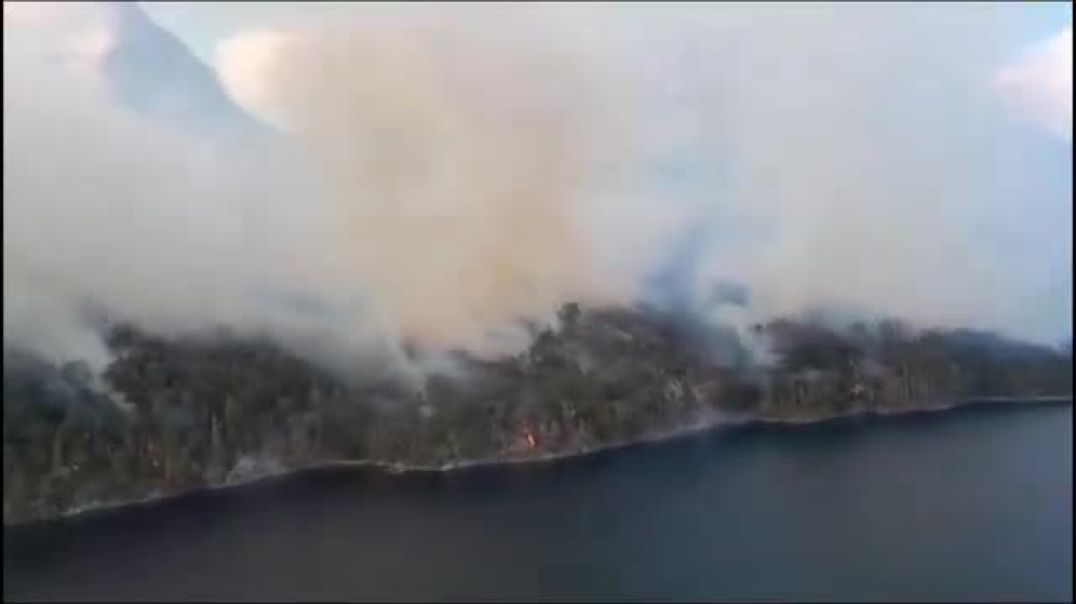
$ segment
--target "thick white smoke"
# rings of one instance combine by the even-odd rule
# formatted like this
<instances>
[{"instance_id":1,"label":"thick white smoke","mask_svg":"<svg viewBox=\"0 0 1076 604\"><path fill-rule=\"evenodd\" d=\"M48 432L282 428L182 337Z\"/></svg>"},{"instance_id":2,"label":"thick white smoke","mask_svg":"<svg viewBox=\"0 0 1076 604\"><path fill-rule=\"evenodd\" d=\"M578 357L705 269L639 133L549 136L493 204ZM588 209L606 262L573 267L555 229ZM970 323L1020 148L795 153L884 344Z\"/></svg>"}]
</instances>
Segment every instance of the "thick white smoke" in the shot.
<instances>
[{"instance_id":1,"label":"thick white smoke","mask_svg":"<svg viewBox=\"0 0 1076 604\"><path fill-rule=\"evenodd\" d=\"M923 324L977 326L1053 343L1071 328L1071 150L1031 128L1016 127L994 81L999 67L1014 60L1013 51L1035 40L1014 43L1025 7L1017 5L874 5L773 3L764 5L638 7L635 56L656 97L654 138L694 164L674 178L698 183L679 196L695 223L708 224L692 285L702 299L719 279L741 282L751 290L750 321L820 307L840 308L866 315L891 314ZM1034 72L1050 86L1038 96L1055 128L1064 128L1063 106L1071 113L1071 68L1066 102L1059 62L1061 40L1045 45L1048 65Z\"/></svg>"},{"instance_id":2,"label":"thick white smoke","mask_svg":"<svg viewBox=\"0 0 1076 604\"><path fill-rule=\"evenodd\" d=\"M55 5L5 21L5 114L4 155L5 340L55 357L91 357L99 367L107 358L82 316L88 304L157 332L190 333L221 326L268 334L332 358L347 353L398 351L403 341L438 350L457 346L492 355L527 344L518 320L551 317L565 300L625 301L622 286L594 272L578 226L578 213L601 187L601 172L624 148L618 119L576 55L525 37L530 30L509 18L494 19L503 32L496 40L475 35L486 25L454 21L286 37L281 55L257 36L229 47L227 77L233 83L267 59L271 68L261 76L283 118L283 134L275 140L205 137L143 117L117 102L102 69L103 58L116 42L116 19L109 7L85 5L77 15ZM97 39L91 51L71 41Z\"/></svg>"},{"instance_id":3,"label":"thick white smoke","mask_svg":"<svg viewBox=\"0 0 1076 604\"><path fill-rule=\"evenodd\" d=\"M600 169L628 160L611 90L597 86L597 76L587 73L586 56L559 48L510 17L484 14L475 19L442 18L432 22L408 22L316 32L254 32L224 45L219 62L224 80L240 100L293 135L315 163L328 189L329 230L320 235L326 253L337 262L337 278L362 283L380 308L389 309L404 336L433 345L476 344L490 328L506 326L519 319L549 314L566 300L613 299L613 284L595 273L581 238L579 219L600 189Z\"/></svg>"},{"instance_id":4,"label":"thick white smoke","mask_svg":"<svg viewBox=\"0 0 1076 604\"><path fill-rule=\"evenodd\" d=\"M994 78L1009 59L995 48L1008 6L684 5L459 6L457 11L355 6L329 23L243 32L221 46L216 67L230 94L249 111L281 128L280 137L252 140L207 138L137 114L112 95L100 65L117 32L107 6L4 5L4 340L57 356L108 359L93 332L80 326L86 302L155 331L186 334L219 325L274 335L346 366L355 355L377 350L399 360L402 341L438 349L460 346L494 355L526 344L517 318L548 318L563 301L627 303L642 295L645 281L689 225L704 235L698 254L679 265L701 309L715 280L739 281L750 290L750 306L713 307L714 320L747 328L752 322L817 307L848 308L935 324L987 327L1045 339L1071 326L1071 244L1071 174L1047 165L1055 152L1006 124Z\"/></svg>"},{"instance_id":5,"label":"thick white smoke","mask_svg":"<svg viewBox=\"0 0 1076 604\"><path fill-rule=\"evenodd\" d=\"M282 153L197 137L141 117L117 103L100 68L104 55L115 42L115 13L100 5L31 5L5 6L4 67L4 344L24 345L55 359L84 358L99 367L108 360L99 338L85 321L85 309L96 308L161 333L191 333L223 325L284 336L352 325L289 311L263 292L304 291L318 266L294 234L304 232L303 214L294 210L301 185L293 173L280 174ZM350 339L377 337L375 328L355 329ZM366 345L346 344L355 350Z\"/></svg>"}]
</instances>

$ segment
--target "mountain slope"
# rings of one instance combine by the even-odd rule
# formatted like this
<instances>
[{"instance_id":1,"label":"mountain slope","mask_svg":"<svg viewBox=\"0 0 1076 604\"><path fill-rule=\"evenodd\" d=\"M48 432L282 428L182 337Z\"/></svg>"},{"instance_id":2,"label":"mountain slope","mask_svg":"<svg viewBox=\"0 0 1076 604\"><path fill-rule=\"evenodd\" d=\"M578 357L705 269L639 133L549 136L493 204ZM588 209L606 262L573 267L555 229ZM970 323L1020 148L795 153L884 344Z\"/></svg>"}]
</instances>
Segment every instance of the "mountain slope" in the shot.
<instances>
[{"instance_id":1,"label":"mountain slope","mask_svg":"<svg viewBox=\"0 0 1076 604\"><path fill-rule=\"evenodd\" d=\"M102 69L117 98L127 106L147 117L175 125L201 134L263 136L272 132L271 128L252 117L235 104L226 93L213 70L198 60L186 45L169 32L155 24L138 4L131 2L102 3L114 16L114 44L104 58Z\"/></svg>"},{"instance_id":2,"label":"mountain slope","mask_svg":"<svg viewBox=\"0 0 1076 604\"><path fill-rule=\"evenodd\" d=\"M846 334L786 319L757 327L772 339L781 361L770 367L715 366L670 317L632 309L582 309L569 304L561 313L561 330L540 332L525 354L491 361L459 356L466 378L431 377L421 393L386 380L383 372L355 367L345 377L327 373L269 341L232 337L165 340L126 327L112 328L108 342L117 358L99 381L77 366L55 367L7 350L4 359L4 522L51 516L95 502L140 499L150 494L245 481L258 474L340 460L359 460L415 466L443 466L478 460L502 460L575 453L710 424L726 416L798 422L867 411L888 413L940 407L990 395L1018 397L1072 394L1071 354L1029 346L954 332L910 332L885 323Z\"/></svg>"}]
</instances>

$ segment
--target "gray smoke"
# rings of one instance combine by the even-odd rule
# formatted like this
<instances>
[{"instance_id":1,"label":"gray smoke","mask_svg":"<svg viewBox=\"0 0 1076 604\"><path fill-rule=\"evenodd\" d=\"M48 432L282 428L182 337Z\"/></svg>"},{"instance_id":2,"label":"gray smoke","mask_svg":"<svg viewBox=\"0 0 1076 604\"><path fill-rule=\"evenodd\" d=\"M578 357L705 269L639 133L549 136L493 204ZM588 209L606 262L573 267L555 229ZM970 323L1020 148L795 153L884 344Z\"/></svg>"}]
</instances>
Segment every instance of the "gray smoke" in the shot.
<instances>
[{"instance_id":1,"label":"gray smoke","mask_svg":"<svg viewBox=\"0 0 1076 604\"><path fill-rule=\"evenodd\" d=\"M921 323L993 328L1043 340L1071 331L1071 173L1055 165L1072 155L1016 128L991 85L1007 57L996 49L1011 7L679 5L461 7L458 11L365 9L335 10L330 22L244 33L222 45L214 72L185 65L196 60L170 39L167 61L151 62L156 30L104 5L4 5L4 318L5 340L56 357L107 361L107 353L85 319L86 304L164 335L207 332L220 325L276 338L344 369L375 358L416 378L431 367L452 368L438 352L461 347L486 356L513 352L528 343L527 319L550 323L562 302L621 304L659 298L652 276L665 266L675 275L677 312L719 327L728 354L764 348L750 340L751 324L820 307L852 315L894 315ZM265 123L235 129L202 127L221 116L218 73L230 96ZM675 250L685 238L693 239L686 257Z\"/></svg>"}]
</instances>

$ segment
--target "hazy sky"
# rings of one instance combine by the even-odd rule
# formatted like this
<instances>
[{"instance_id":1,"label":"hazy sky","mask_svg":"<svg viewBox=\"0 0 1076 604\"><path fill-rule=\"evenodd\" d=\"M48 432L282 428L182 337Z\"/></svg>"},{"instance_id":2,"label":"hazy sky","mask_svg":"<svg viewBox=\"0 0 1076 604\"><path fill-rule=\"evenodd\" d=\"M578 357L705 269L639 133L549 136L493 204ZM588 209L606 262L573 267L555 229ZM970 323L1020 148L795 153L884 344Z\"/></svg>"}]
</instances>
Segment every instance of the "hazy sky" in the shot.
<instances>
[{"instance_id":1,"label":"hazy sky","mask_svg":"<svg viewBox=\"0 0 1076 604\"><path fill-rule=\"evenodd\" d=\"M1070 3L765 5L629 4L619 5L550 5L525 8L553 16L582 34L583 42L644 83L643 127L651 127L653 170L665 207L665 220L705 220L713 225L696 267L702 273L749 281L755 290L770 290L773 311L787 311L831 293L845 296L850 306L873 305L897 312L906 306L929 308L915 318L983 323L1049 341L1071 331L1071 9ZM217 61L221 43L256 29L318 28L348 20L367 21L434 12L481 13L481 6L306 4L212 4L154 3L146 7L159 22L184 38L207 62ZM908 261L870 260L862 267L854 255L897 254ZM868 199L882 194L920 197L899 202ZM946 204L930 200L935 194L969 198ZM946 253L923 253L919 246L939 246L944 238ZM771 248L758 245L767 232L782 244ZM893 230L922 230L922 236L892 237ZM875 171L860 179L833 171ZM829 153L832 157L820 168L812 154ZM875 273L888 273L892 287L869 283L883 278ZM955 273L952 279L931 278L923 272ZM960 304L979 308L979 317L960 311ZM647 223L661 219L648 213L637 219ZM812 252L819 262L803 262L803 254ZM858 196L855 202L840 201L840 195ZM845 223L857 225L852 232L841 231ZM621 214L625 229L637 228ZM791 153L804 154L797 167ZM767 220L773 211L785 219Z\"/></svg>"},{"instance_id":2,"label":"hazy sky","mask_svg":"<svg viewBox=\"0 0 1076 604\"><path fill-rule=\"evenodd\" d=\"M231 36L253 28L322 25L343 18L367 17L371 14L420 13L432 10L449 10L437 3L418 2L370 7L341 2L305 2L301 3L275 2L215 2L211 4L165 1L145 3L144 8L160 24L184 39L203 60L211 61L217 44ZM1001 10L1007 25L1004 39L998 39L999 44L1009 52L1018 52L1021 48L1048 38L1071 24L1072 15L1071 4L1063 2L1021 2L1012 7L994 7L989 10ZM722 13L737 3L725 3L721 6L702 6L669 2L655 5L640 3L598 6L597 10L621 15L628 20L637 20L637 26L646 27L655 14L666 21L689 16L693 20L700 15L712 20L720 20ZM567 10L595 11L583 3L572 3L576 6ZM961 3L966 10L985 10L970 3Z\"/></svg>"},{"instance_id":3,"label":"hazy sky","mask_svg":"<svg viewBox=\"0 0 1076 604\"><path fill-rule=\"evenodd\" d=\"M304 319L248 308L250 291L298 292L354 322L318 326L336 335L358 333L372 316L408 339L449 344L474 341L523 317L543 317L569 298L620 303L672 293L716 321L737 324L819 308L902 317L923 324L987 328L1054 344L1072 331L1071 5L1023 3L657 4L145 3L151 18L187 44L244 110L289 134L291 164L258 163L260 148L226 150L168 128L167 117L134 117L122 97L99 89L104 55L124 36L101 5L5 5L5 55L5 117L18 127L5 135L5 228L5 332L27 311L33 325L65 324L46 312L60 298L90 297L150 324L195 326L217 320L248 322L253 315L290 333L309 328ZM163 100L177 100L186 84L150 78L159 72L209 88L182 49L170 48L167 65L140 51L128 53L129 84L160 85ZM715 282L737 282L750 293L748 309L707 304ZM653 291L649 277L664 270L683 292ZM58 64L59 49L78 60Z\"/></svg>"}]
</instances>

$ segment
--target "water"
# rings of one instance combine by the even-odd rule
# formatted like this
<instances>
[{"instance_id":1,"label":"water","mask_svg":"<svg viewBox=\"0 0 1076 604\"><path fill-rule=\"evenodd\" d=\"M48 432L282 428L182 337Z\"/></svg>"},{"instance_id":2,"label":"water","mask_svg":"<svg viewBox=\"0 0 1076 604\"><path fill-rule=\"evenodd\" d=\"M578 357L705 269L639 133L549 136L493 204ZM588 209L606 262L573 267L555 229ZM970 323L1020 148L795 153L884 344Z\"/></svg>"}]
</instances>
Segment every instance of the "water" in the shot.
<instances>
[{"instance_id":1,"label":"water","mask_svg":"<svg viewBox=\"0 0 1076 604\"><path fill-rule=\"evenodd\" d=\"M195 495L167 503L96 513L59 523L10 528L4 534L4 599L363 599L869 599L1072 600L1072 407L1066 403L959 410L930 416L852 420L802 427L757 426L718 431L546 465L477 469L454 474L394 476L370 471L320 471L234 490Z\"/></svg>"}]
</instances>

